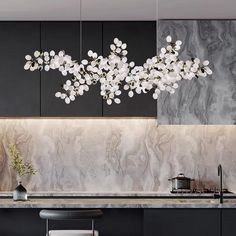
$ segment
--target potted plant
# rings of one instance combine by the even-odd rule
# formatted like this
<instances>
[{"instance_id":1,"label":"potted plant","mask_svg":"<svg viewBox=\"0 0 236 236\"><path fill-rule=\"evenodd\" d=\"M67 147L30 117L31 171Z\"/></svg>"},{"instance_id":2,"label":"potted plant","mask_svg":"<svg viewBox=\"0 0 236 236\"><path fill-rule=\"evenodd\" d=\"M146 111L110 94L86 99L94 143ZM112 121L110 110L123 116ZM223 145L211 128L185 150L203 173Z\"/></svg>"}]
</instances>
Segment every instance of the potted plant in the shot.
<instances>
[{"instance_id":1,"label":"potted plant","mask_svg":"<svg viewBox=\"0 0 236 236\"><path fill-rule=\"evenodd\" d=\"M23 158L20 152L17 148L15 144L10 144L8 148L8 154L10 162L10 167L15 171L17 175L18 185L13 192L13 200L18 201L23 201L27 200L27 191L22 184L21 179L24 176L28 175L32 175L36 174L36 171L31 163L27 162L24 162Z\"/></svg>"}]
</instances>

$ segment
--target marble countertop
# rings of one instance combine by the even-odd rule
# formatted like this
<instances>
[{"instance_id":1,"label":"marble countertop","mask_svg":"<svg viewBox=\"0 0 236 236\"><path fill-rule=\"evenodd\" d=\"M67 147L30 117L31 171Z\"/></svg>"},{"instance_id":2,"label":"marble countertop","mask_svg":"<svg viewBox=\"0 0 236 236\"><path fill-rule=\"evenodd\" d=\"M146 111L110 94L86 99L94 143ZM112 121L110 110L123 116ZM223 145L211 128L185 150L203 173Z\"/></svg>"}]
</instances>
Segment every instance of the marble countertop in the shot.
<instances>
[{"instance_id":1,"label":"marble countertop","mask_svg":"<svg viewBox=\"0 0 236 236\"><path fill-rule=\"evenodd\" d=\"M213 198L213 193L181 193L175 194L168 192L28 192L28 196L30 197L37 198L54 198L52 197L59 198L77 198L75 197L82 198L97 198L95 197L102 198L131 198L129 197L136 198L189 198L196 198L200 197L205 198ZM11 198L12 196L12 192L0 192L0 198ZM236 198L236 194L232 193L228 193L223 196L228 197Z\"/></svg>"},{"instance_id":2,"label":"marble countertop","mask_svg":"<svg viewBox=\"0 0 236 236\"><path fill-rule=\"evenodd\" d=\"M28 195L29 200L24 202L18 201L14 202L12 199L12 192L0 192L0 208L40 208L38 209L47 208L236 208L236 194L224 194L224 204L219 204L219 200L213 198L213 194L174 194L168 193L146 192L137 192L107 193L70 192L29 192Z\"/></svg>"},{"instance_id":3,"label":"marble countertop","mask_svg":"<svg viewBox=\"0 0 236 236\"><path fill-rule=\"evenodd\" d=\"M225 199L224 204L219 204L219 199L165 199L145 198L141 199L119 198L96 198L90 199L86 198L74 199L66 199L60 198L55 199L51 198L37 199L37 198L22 202L20 201L15 202L9 198L0 199L0 208L62 208L236 208L236 199Z\"/></svg>"}]
</instances>

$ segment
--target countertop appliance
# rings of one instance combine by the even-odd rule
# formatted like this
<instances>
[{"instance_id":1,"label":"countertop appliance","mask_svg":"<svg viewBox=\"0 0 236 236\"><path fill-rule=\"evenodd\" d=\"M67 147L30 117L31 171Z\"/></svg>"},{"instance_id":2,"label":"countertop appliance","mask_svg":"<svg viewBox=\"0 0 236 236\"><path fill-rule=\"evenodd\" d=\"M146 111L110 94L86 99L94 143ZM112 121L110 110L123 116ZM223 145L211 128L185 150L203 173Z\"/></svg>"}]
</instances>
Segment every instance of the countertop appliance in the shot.
<instances>
[{"instance_id":1,"label":"countertop appliance","mask_svg":"<svg viewBox=\"0 0 236 236\"><path fill-rule=\"evenodd\" d=\"M181 173L179 174L178 175L178 176L168 179L168 180L172 182L172 191L180 191L182 192L187 191L187 192L191 191L191 181L195 180L187 177L182 173Z\"/></svg>"}]
</instances>

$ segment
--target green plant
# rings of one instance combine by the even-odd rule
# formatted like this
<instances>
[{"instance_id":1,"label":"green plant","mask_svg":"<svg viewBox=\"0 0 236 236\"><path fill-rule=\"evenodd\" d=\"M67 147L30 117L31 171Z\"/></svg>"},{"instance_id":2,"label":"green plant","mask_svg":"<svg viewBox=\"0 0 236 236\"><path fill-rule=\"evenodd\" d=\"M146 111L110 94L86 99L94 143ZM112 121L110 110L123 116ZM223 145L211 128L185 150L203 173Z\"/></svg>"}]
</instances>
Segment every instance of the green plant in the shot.
<instances>
[{"instance_id":1,"label":"green plant","mask_svg":"<svg viewBox=\"0 0 236 236\"><path fill-rule=\"evenodd\" d=\"M36 174L36 171L31 163L25 162L24 164L23 158L21 155L20 151L17 148L15 144L10 144L8 148L10 163L10 165L15 172L21 177L27 175L32 175Z\"/></svg>"}]
</instances>

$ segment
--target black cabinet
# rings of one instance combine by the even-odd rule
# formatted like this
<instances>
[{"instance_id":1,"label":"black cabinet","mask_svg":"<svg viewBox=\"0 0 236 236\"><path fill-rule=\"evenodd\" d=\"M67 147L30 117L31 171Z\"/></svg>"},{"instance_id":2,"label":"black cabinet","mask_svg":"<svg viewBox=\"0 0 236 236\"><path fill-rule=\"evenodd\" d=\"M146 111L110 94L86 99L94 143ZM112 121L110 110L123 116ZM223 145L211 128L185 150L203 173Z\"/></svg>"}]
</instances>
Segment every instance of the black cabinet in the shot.
<instances>
[{"instance_id":1,"label":"black cabinet","mask_svg":"<svg viewBox=\"0 0 236 236\"><path fill-rule=\"evenodd\" d=\"M33 209L0 209L0 218L1 222L0 229L0 235L3 236L45 236L46 229L45 226L45 221L40 219L39 216L39 210Z\"/></svg>"},{"instance_id":2,"label":"black cabinet","mask_svg":"<svg viewBox=\"0 0 236 236\"><path fill-rule=\"evenodd\" d=\"M236 235L236 210L234 209L223 209L222 212L222 236L231 236Z\"/></svg>"},{"instance_id":3,"label":"black cabinet","mask_svg":"<svg viewBox=\"0 0 236 236\"><path fill-rule=\"evenodd\" d=\"M143 236L143 224L142 226L143 218L143 209L103 209L103 216L95 222L95 226L101 236Z\"/></svg>"},{"instance_id":4,"label":"black cabinet","mask_svg":"<svg viewBox=\"0 0 236 236\"><path fill-rule=\"evenodd\" d=\"M64 50L75 59L79 59L80 52L79 48L80 44L80 22L0 22L0 50L1 54L0 73L0 116L4 116L11 117L16 116L29 117L33 116L52 117L78 117L125 116L139 116L156 117L156 102L152 97L152 93L139 95L135 94L133 98L129 98L125 90L121 96L122 104L107 105L100 95L100 83L94 86L90 86L90 90L68 105L62 100L55 97L55 92L62 91L61 87L70 75L65 77L57 70L37 72L24 71L25 55L29 54L32 55L37 49L58 51ZM115 37L117 37L128 44L128 60L133 61L138 65L142 65L148 57L153 57L156 53L156 29L155 22L83 22L83 32L82 49L83 58L87 58L87 51L91 49L101 55L107 56L110 51L110 45Z\"/></svg>"},{"instance_id":5,"label":"black cabinet","mask_svg":"<svg viewBox=\"0 0 236 236\"><path fill-rule=\"evenodd\" d=\"M24 70L25 55L30 54L36 49L40 47L40 23L36 22L0 22L0 51L1 55L0 60L0 116L40 116L40 77L39 73L32 73Z\"/></svg>"},{"instance_id":6,"label":"black cabinet","mask_svg":"<svg viewBox=\"0 0 236 236\"><path fill-rule=\"evenodd\" d=\"M147 58L152 57L156 55L156 26L155 22L103 22L103 55L106 56L110 53L110 44L112 44L114 38L119 38L122 42L127 43L128 57L128 62L134 61L138 65L143 65ZM155 117L157 112L157 102L152 97L152 93L137 95L139 94L135 94L133 98L129 98L126 91L122 91L122 94L119 96L121 100L120 104L107 105L106 101L103 101L103 116L138 116Z\"/></svg>"},{"instance_id":7,"label":"black cabinet","mask_svg":"<svg viewBox=\"0 0 236 236\"><path fill-rule=\"evenodd\" d=\"M142 231L143 209L103 209L103 215L100 219L95 219L95 229L99 231L99 235L104 236L143 236ZM46 228L46 221L39 218L39 213L40 209L0 209L0 218L1 222L0 229L0 236L45 236ZM91 229L91 222L88 220L69 220L65 221L49 221L49 229L59 230L72 229ZM14 221L14 228L12 226Z\"/></svg>"},{"instance_id":8,"label":"black cabinet","mask_svg":"<svg viewBox=\"0 0 236 236\"><path fill-rule=\"evenodd\" d=\"M144 236L151 236L155 235L162 236L215 236L220 236L220 211L217 209L144 209ZM231 233L231 236L236 234Z\"/></svg>"},{"instance_id":9,"label":"black cabinet","mask_svg":"<svg viewBox=\"0 0 236 236\"><path fill-rule=\"evenodd\" d=\"M102 99L99 93L100 90L99 85L94 86L90 86L90 90L82 96L76 98L76 100L68 105L62 100L55 97L55 93L61 90L61 85L72 75L64 76L58 71L41 72L41 116L69 116L102 116ZM41 27L41 42L42 50L55 50L56 52L63 50L73 58L79 60L80 30L80 26L78 22L42 22ZM83 22L83 38L82 42L83 48L83 58L86 58L87 52L90 49L100 54L102 51L102 24L98 22Z\"/></svg>"},{"instance_id":10,"label":"black cabinet","mask_svg":"<svg viewBox=\"0 0 236 236\"><path fill-rule=\"evenodd\" d=\"M101 236L187 236L232 236L236 235L236 226L235 222L236 214L236 209L162 209L134 209L130 208L124 209L116 209L103 209L103 216L100 218L95 220L95 227ZM45 235L45 220L40 219L39 214L40 209L15 209L0 209L0 218L1 222L0 229L0 235L9 236L38 236ZM91 226L89 221L50 221L50 229L89 229ZM14 227L12 227L12 222L14 222Z\"/></svg>"}]
</instances>

